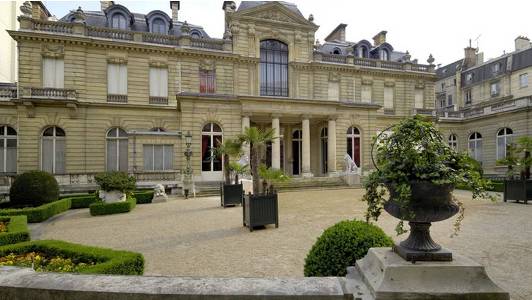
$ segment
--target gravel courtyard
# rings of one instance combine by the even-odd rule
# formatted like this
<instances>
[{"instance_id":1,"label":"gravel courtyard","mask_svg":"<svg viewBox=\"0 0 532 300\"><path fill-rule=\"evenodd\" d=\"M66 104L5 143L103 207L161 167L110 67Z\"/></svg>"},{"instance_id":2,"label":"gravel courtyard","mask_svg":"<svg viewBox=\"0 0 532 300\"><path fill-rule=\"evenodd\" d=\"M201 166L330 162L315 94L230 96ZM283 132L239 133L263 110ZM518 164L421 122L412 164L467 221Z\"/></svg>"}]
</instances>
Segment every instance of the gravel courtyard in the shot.
<instances>
[{"instance_id":1,"label":"gravel courtyard","mask_svg":"<svg viewBox=\"0 0 532 300\"><path fill-rule=\"evenodd\" d=\"M289 192L280 194L280 222L278 230L271 226L251 233L242 226L242 207L222 209L219 205L219 197L210 197L185 200L173 199L166 203L138 205L132 213L97 217L90 217L88 209L72 210L45 223L31 225L33 239L58 239L91 245L136 251L142 253L146 260L145 275L167 275L223 277L294 277L303 276L304 259L314 242L324 229L343 219L363 218L365 204L360 201L364 191L360 189ZM433 236L440 243L458 253L469 257L486 266L489 274L501 287L511 292L514 300L532 299L532 205L470 200L470 192L456 191L455 195L465 203L466 217L462 224L462 231L457 237L451 238L453 219L434 224L432 228ZM394 232L396 220L385 213L377 224L396 239Z\"/></svg>"}]
</instances>

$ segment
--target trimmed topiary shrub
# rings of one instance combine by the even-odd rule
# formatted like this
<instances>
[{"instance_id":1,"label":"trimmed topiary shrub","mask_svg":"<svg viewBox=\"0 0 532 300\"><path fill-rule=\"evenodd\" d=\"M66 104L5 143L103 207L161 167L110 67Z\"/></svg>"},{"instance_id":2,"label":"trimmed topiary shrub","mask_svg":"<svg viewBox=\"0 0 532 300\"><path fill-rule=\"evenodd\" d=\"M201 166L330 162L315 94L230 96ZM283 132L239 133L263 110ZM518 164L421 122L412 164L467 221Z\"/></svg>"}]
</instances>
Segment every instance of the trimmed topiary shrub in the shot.
<instances>
[{"instance_id":1,"label":"trimmed topiary shrub","mask_svg":"<svg viewBox=\"0 0 532 300\"><path fill-rule=\"evenodd\" d=\"M315 276L346 276L346 267L354 265L356 260L363 258L371 247L391 247L393 243L392 239L383 232L379 227L362 221L352 220L350 221L346 220L338 223L326 229L313 246L309 252L305 260L304 275L308 277Z\"/></svg>"},{"instance_id":2,"label":"trimmed topiary shrub","mask_svg":"<svg viewBox=\"0 0 532 300\"><path fill-rule=\"evenodd\" d=\"M134 198L135 197L137 205L138 204L145 204L152 203L152 200L154 195L154 191L152 190L146 190L144 191L137 191L133 193Z\"/></svg>"},{"instance_id":3,"label":"trimmed topiary shrub","mask_svg":"<svg viewBox=\"0 0 532 300\"><path fill-rule=\"evenodd\" d=\"M98 201L90 205L90 213L92 216L105 215L122 213L126 213L131 211L136 205L136 201L134 197L128 196L126 201L110 203L106 203L102 201Z\"/></svg>"},{"instance_id":4,"label":"trimmed topiary shrub","mask_svg":"<svg viewBox=\"0 0 532 300\"><path fill-rule=\"evenodd\" d=\"M68 197L64 199L58 200L51 203L46 204L36 207L30 207L18 209L0 209L0 216L8 216L23 215L27 216L28 222L31 223L37 223L42 222L48 219L53 216L68 210L71 206L71 201Z\"/></svg>"},{"instance_id":5,"label":"trimmed topiary shrub","mask_svg":"<svg viewBox=\"0 0 532 300\"><path fill-rule=\"evenodd\" d=\"M10 254L20 254L32 252L41 252L49 256L58 256L71 259L72 261L79 262L96 261L95 265L88 265L78 268L76 272L87 274L105 274L128 275L142 275L144 270L144 259L142 254L127 251L123 251L94 247L53 240L39 240L0 247L0 257L6 256Z\"/></svg>"},{"instance_id":6,"label":"trimmed topiary shrub","mask_svg":"<svg viewBox=\"0 0 532 300\"><path fill-rule=\"evenodd\" d=\"M59 187L55 178L49 173L42 171L30 171L17 176L11 186L10 191L10 201L13 206L33 206L33 207L52 202L59 198Z\"/></svg>"},{"instance_id":7,"label":"trimmed topiary shrub","mask_svg":"<svg viewBox=\"0 0 532 300\"><path fill-rule=\"evenodd\" d=\"M98 201L97 197L93 194L88 194L90 195L75 196L69 197L67 198L71 200L71 209L88 208L91 204L96 202Z\"/></svg>"},{"instance_id":8,"label":"trimmed topiary shrub","mask_svg":"<svg viewBox=\"0 0 532 300\"><path fill-rule=\"evenodd\" d=\"M102 190L107 191L112 191L116 190L125 193L130 192L134 190L136 186L136 180L133 176L129 176L124 172L115 171L111 172L101 173L95 176L96 181Z\"/></svg>"},{"instance_id":9,"label":"trimmed topiary shrub","mask_svg":"<svg viewBox=\"0 0 532 300\"><path fill-rule=\"evenodd\" d=\"M27 225L27 216L12 216L10 217L0 217L0 222L8 222L7 227L7 232L0 233L0 246L18 243L30 240L30 236Z\"/></svg>"}]
</instances>

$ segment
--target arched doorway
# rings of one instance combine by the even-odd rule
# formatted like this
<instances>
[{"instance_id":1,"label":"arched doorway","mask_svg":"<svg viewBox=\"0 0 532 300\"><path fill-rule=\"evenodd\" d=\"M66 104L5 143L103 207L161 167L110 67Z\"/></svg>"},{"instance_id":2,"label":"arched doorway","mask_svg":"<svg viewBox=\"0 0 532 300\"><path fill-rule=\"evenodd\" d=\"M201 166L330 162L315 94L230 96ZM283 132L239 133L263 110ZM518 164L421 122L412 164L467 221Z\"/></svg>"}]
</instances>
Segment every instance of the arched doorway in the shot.
<instances>
[{"instance_id":1,"label":"arched doorway","mask_svg":"<svg viewBox=\"0 0 532 300\"><path fill-rule=\"evenodd\" d=\"M217 181L222 180L223 176L222 171L222 156L214 156L213 153L214 148L221 144L223 140L223 133L221 128L218 124L214 123L208 123L203 126L202 132L201 158L202 170L202 179L205 181Z\"/></svg>"}]
</instances>

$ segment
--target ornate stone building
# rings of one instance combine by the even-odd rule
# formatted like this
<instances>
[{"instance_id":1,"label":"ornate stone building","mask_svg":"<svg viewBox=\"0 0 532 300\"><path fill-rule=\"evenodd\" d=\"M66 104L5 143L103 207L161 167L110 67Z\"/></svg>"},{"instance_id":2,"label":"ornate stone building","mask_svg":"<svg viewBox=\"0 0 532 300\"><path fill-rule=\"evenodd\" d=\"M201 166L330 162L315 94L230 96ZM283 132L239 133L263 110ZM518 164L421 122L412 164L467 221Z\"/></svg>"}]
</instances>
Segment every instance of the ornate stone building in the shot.
<instances>
[{"instance_id":1,"label":"ornate stone building","mask_svg":"<svg viewBox=\"0 0 532 300\"><path fill-rule=\"evenodd\" d=\"M399 52L386 42L386 31L380 31L372 40L345 41L345 24L341 24L320 44L314 36L318 27L311 16L305 18L295 5L284 2L242 1L238 8L233 1L225 1L222 8L225 15L225 31L223 39L210 38L202 27L178 20L179 1L171 1L172 17L157 9L145 15L130 12L127 7L102 0L101 11L74 10L56 22L48 20L41 2L26 3L19 20L20 30L8 31L19 47L18 93L3 97L0 103L0 136L9 145L1 147L3 158L0 162L1 173L18 173L39 168L54 173L63 185L91 183L92 174L108 170L123 170L134 174L142 181L165 181L179 184L185 163L183 133L192 133L192 165L196 181L212 181L221 179L221 159L211 157L209 149L227 138L234 138L247 126L272 127L279 137L267 148L266 163L295 176L334 176L344 168L344 155L348 153L365 174L371 167L370 150L371 138L400 119L417 113L434 115L434 85L436 78L432 57L426 66L411 60L409 52Z\"/></svg>"},{"instance_id":2,"label":"ornate stone building","mask_svg":"<svg viewBox=\"0 0 532 300\"><path fill-rule=\"evenodd\" d=\"M532 45L528 38L521 36L515 39L515 51L484 62L482 53L478 53L478 49L470 47L465 48L464 58L450 64L437 69L438 80L436 84L436 104L440 126L451 146L461 151L468 151L470 155L482 163L485 173L498 175L505 174L506 166L497 165L495 160L506 157L506 145L520 136L532 136L532 85L528 80L532 73Z\"/></svg>"}]
</instances>

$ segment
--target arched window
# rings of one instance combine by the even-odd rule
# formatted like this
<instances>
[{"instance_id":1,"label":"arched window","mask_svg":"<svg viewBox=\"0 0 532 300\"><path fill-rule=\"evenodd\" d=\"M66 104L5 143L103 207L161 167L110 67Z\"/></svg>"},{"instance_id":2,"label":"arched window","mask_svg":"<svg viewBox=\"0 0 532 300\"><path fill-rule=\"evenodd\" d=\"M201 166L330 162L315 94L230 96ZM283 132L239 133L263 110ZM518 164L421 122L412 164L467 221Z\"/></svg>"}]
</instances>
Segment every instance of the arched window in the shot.
<instances>
[{"instance_id":1,"label":"arched window","mask_svg":"<svg viewBox=\"0 0 532 300\"><path fill-rule=\"evenodd\" d=\"M125 16L123 14L119 13L116 13L112 16L111 21L111 27L115 29L120 29L124 30L127 29L127 20Z\"/></svg>"},{"instance_id":2,"label":"arched window","mask_svg":"<svg viewBox=\"0 0 532 300\"><path fill-rule=\"evenodd\" d=\"M347 154L352 158L356 165L360 168L361 166L360 162L361 144L361 137L359 129L356 127L350 127L347 131Z\"/></svg>"},{"instance_id":3,"label":"arched window","mask_svg":"<svg viewBox=\"0 0 532 300\"><path fill-rule=\"evenodd\" d=\"M260 42L260 94L263 96L279 96L288 97L288 46L280 41L274 40L265 40Z\"/></svg>"},{"instance_id":4,"label":"arched window","mask_svg":"<svg viewBox=\"0 0 532 300\"><path fill-rule=\"evenodd\" d=\"M208 123L203 127L202 132L202 152L201 156L202 160L202 171L208 172L211 171L222 171L222 156L213 156L213 150L222 143L223 139L223 135L222 130L218 124L212 123Z\"/></svg>"},{"instance_id":5,"label":"arched window","mask_svg":"<svg viewBox=\"0 0 532 300\"><path fill-rule=\"evenodd\" d=\"M513 133L512 129L508 128L501 128L497 133L497 138L496 136L497 143L496 156L497 160L500 159L504 159L506 156L507 145L511 144L513 135Z\"/></svg>"},{"instance_id":6,"label":"arched window","mask_svg":"<svg viewBox=\"0 0 532 300\"><path fill-rule=\"evenodd\" d=\"M327 163L328 153L328 129L329 128L325 127L321 129L320 136L321 156L321 168L322 174L326 174L328 171Z\"/></svg>"},{"instance_id":7,"label":"arched window","mask_svg":"<svg viewBox=\"0 0 532 300\"><path fill-rule=\"evenodd\" d=\"M106 139L106 150L107 160L106 167L107 171L119 171L128 172L128 137L126 131L120 128L112 128L107 132Z\"/></svg>"},{"instance_id":8,"label":"arched window","mask_svg":"<svg viewBox=\"0 0 532 300\"><path fill-rule=\"evenodd\" d=\"M368 51L367 47L363 46L359 46L357 50L357 56L361 58L367 58L368 56Z\"/></svg>"},{"instance_id":9,"label":"arched window","mask_svg":"<svg viewBox=\"0 0 532 300\"><path fill-rule=\"evenodd\" d=\"M0 173L16 173L17 153L17 134L16 130L9 126L4 125L0 127Z\"/></svg>"},{"instance_id":10,"label":"arched window","mask_svg":"<svg viewBox=\"0 0 532 300\"><path fill-rule=\"evenodd\" d=\"M293 131L292 136L292 174L295 175L300 175L302 170L302 130L298 129Z\"/></svg>"},{"instance_id":11,"label":"arched window","mask_svg":"<svg viewBox=\"0 0 532 300\"><path fill-rule=\"evenodd\" d=\"M166 28L166 23L163 19L159 18L157 18L153 20L151 25L151 29L153 33L166 34L168 33L167 26Z\"/></svg>"},{"instance_id":12,"label":"arched window","mask_svg":"<svg viewBox=\"0 0 532 300\"><path fill-rule=\"evenodd\" d=\"M454 134L450 134L448 140L448 144L451 149L456 150L458 150L457 149L458 143L457 145L458 140L456 135Z\"/></svg>"},{"instance_id":13,"label":"arched window","mask_svg":"<svg viewBox=\"0 0 532 300\"><path fill-rule=\"evenodd\" d=\"M338 55L342 54L342 52L340 48L336 47L335 47L332 53L336 55Z\"/></svg>"},{"instance_id":14,"label":"arched window","mask_svg":"<svg viewBox=\"0 0 532 300\"><path fill-rule=\"evenodd\" d=\"M59 127L54 126L46 128L43 132L41 142L41 170L54 174L61 174L65 173L65 140L66 136L64 130Z\"/></svg>"},{"instance_id":15,"label":"arched window","mask_svg":"<svg viewBox=\"0 0 532 300\"><path fill-rule=\"evenodd\" d=\"M380 52L380 59L383 60L388 61L389 59L389 54L388 50L384 49L381 49Z\"/></svg>"},{"instance_id":16,"label":"arched window","mask_svg":"<svg viewBox=\"0 0 532 300\"><path fill-rule=\"evenodd\" d=\"M202 38L201 32L200 32L197 30L192 30L190 35L191 35L192 38Z\"/></svg>"},{"instance_id":17,"label":"arched window","mask_svg":"<svg viewBox=\"0 0 532 300\"><path fill-rule=\"evenodd\" d=\"M482 135L477 132L473 132L469 137L469 152L471 157L480 162L482 162Z\"/></svg>"}]
</instances>

